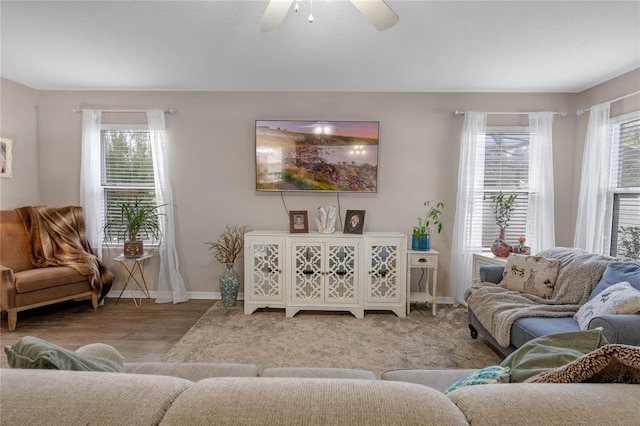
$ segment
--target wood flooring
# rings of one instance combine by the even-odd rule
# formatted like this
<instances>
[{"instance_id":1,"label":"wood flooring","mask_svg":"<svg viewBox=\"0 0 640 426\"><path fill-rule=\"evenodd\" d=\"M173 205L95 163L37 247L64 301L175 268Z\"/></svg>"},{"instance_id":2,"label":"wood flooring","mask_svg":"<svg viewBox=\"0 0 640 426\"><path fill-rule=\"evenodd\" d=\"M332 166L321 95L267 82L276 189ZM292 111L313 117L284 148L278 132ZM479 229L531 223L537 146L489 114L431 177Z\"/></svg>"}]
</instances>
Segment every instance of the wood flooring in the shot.
<instances>
[{"instance_id":1,"label":"wood flooring","mask_svg":"<svg viewBox=\"0 0 640 426\"><path fill-rule=\"evenodd\" d=\"M0 343L2 347L12 344L21 337L28 335L35 336L71 350L87 344L99 342L112 345L123 355L125 362L144 362L161 361L164 356L216 301L195 299L184 303L174 304L170 303L158 304L152 299L143 299L142 307L137 308L131 299L121 299L116 306L115 299L107 298L104 305L95 310L91 308L89 300L65 302L40 308L19 312L16 331L8 332L6 312L2 313L0 333ZM8 368L7 360L4 351L0 355L0 368Z\"/></svg>"}]
</instances>

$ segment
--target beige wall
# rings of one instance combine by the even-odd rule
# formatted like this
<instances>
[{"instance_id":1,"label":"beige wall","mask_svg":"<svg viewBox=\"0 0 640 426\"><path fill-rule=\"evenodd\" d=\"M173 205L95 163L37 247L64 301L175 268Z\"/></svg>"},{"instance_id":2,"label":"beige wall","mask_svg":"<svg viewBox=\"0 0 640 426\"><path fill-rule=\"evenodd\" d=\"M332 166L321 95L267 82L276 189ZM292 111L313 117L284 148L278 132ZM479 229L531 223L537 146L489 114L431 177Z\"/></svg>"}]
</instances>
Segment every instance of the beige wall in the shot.
<instances>
[{"instance_id":1,"label":"beige wall","mask_svg":"<svg viewBox=\"0 0 640 426\"><path fill-rule=\"evenodd\" d=\"M170 142L170 160L176 209L177 242L181 268L188 292L219 292L217 280L224 269L208 254L204 241L216 238L227 224L249 225L252 229L288 229L288 219L279 193L257 193L254 189L254 120L262 119L380 120L379 192L375 194L340 194L342 216L347 209L366 209L365 231L398 231L409 235L426 199L445 201L444 233L433 237L432 245L441 252L438 296L450 296L449 269L453 220L455 208L460 137L463 119L452 114L453 110L516 111L566 110L568 115L554 118L554 172L557 245L572 245L575 222L576 184L576 158L582 154L577 150L576 117L575 112L581 95L571 94L422 93L278 93L254 92L135 92L41 91L38 95L38 113L41 204L57 206L79 203L80 137L82 115L71 110L80 105L110 108L174 108L178 113L166 117ZM336 195L286 193L285 200L288 209L309 211L312 221L317 207L336 203ZM527 124L527 116L490 116L489 124ZM241 262L236 269L242 271Z\"/></svg>"},{"instance_id":2,"label":"beige wall","mask_svg":"<svg viewBox=\"0 0 640 426\"><path fill-rule=\"evenodd\" d=\"M36 204L40 202L39 178L39 170L37 153L38 147L38 115L37 104L38 92L32 89L9 80L0 79L0 137L11 139L13 143L13 164L13 178L0 178L0 209L12 209L23 205Z\"/></svg>"}]
</instances>

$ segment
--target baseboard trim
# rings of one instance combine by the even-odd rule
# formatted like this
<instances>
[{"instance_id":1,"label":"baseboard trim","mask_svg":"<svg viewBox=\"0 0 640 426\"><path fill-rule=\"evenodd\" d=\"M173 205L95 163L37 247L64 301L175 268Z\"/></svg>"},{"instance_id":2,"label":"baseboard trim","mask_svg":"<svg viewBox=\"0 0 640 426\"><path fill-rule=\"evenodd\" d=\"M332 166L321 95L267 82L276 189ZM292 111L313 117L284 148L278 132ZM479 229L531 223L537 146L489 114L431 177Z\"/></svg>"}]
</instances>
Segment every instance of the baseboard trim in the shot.
<instances>
[{"instance_id":1,"label":"baseboard trim","mask_svg":"<svg viewBox=\"0 0 640 426\"><path fill-rule=\"evenodd\" d=\"M197 291L193 292L187 292L188 299L220 300L221 296L220 292L204 292ZM437 304L454 305L454 299L449 296L444 297L437 297ZM109 298L118 298L121 290L111 290L106 297ZM121 298L126 299L132 299L132 294L130 291L126 291ZM143 293L139 291L132 293L136 298L144 297ZM157 292L155 291L149 291L151 298L156 298ZM244 294L239 292L238 300L244 300Z\"/></svg>"},{"instance_id":2,"label":"baseboard trim","mask_svg":"<svg viewBox=\"0 0 640 426\"><path fill-rule=\"evenodd\" d=\"M196 299L217 300L221 299L221 292L187 292L188 299ZM145 298L145 295L140 291L136 291L132 292L127 290L121 297L122 299L141 298L139 297ZM116 299L120 296L121 288L116 290L111 290L106 296L106 298L116 298ZM157 291L149 291L150 296L155 299L157 295ZM244 294L239 292L238 296L238 300L244 300Z\"/></svg>"}]
</instances>

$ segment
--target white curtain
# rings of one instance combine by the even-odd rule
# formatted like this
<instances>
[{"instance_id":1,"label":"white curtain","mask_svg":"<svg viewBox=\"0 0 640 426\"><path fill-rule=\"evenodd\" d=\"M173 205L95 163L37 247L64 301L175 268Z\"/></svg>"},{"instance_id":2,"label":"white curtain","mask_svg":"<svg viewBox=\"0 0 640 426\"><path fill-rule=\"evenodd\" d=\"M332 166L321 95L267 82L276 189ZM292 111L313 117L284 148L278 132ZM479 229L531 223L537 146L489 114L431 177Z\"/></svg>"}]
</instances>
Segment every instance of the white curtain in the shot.
<instances>
[{"instance_id":1,"label":"white curtain","mask_svg":"<svg viewBox=\"0 0 640 426\"><path fill-rule=\"evenodd\" d=\"M529 113L530 148L529 153L529 197L526 227L527 245L531 246L532 253L537 253L543 250L555 247L553 164L552 139L553 113L549 112Z\"/></svg>"},{"instance_id":2,"label":"white curtain","mask_svg":"<svg viewBox=\"0 0 640 426\"><path fill-rule=\"evenodd\" d=\"M610 103L605 103L591 107L584 149L577 219L574 241L574 246L582 248L590 252L603 254L608 253L609 245L610 231L606 225L611 202L608 190L610 167L610 141L608 137L610 114Z\"/></svg>"},{"instance_id":3,"label":"white curtain","mask_svg":"<svg viewBox=\"0 0 640 426\"><path fill-rule=\"evenodd\" d=\"M102 260L102 236L103 218L102 211L104 203L104 194L101 188L101 144L100 139L101 111L84 109L82 119L81 166L80 193L80 200L83 211L83 215L85 222L87 238L96 256Z\"/></svg>"},{"instance_id":4,"label":"white curtain","mask_svg":"<svg viewBox=\"0 0 640 426\"><path fill-rule=\"evenodd\" d=\"M466 112L461 140L457 198L453 234L451 262L451 288L455 305L464 304L464 294L472 284L472 272L473 252L480 252L482 248L482 214L486 125L486 113L478 112Z\"/></svg>"},{"instance_id":5,"label":"white curtain","mask_svg":"<svg viewBox=\"0 0 640 426\"><path fill-rule=\"evenodd\" d=\"M166 130L163 110L151 110L146 112L150 135L154 172L155 187L157 203L164 206L160 208L159 212L164 214L160 224L162 235L162 240L159 248L160 266L156 303L164 303L171 302L176 303L188 301L183 279L179 271L179 264L175 241L174 210L172 193L170 185L169 168L167 156Z\"/></svg>"}]
</instances>

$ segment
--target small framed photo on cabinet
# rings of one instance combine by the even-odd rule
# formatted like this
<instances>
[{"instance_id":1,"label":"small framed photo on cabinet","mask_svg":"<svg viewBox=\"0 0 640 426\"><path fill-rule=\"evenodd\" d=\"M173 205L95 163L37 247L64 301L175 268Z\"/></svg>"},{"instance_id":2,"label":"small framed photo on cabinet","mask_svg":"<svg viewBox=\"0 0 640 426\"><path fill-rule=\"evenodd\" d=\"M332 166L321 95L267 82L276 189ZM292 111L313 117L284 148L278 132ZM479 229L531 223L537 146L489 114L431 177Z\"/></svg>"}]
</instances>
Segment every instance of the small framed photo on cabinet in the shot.
<instances>
[{"instance_id":1,"label":"small framed photo on cabinet","mask_svg":"<svg viewBox=\"0 0 640 426\"><path fill-rule=\"evenodd\" d=\"M344 233L357 234L362 234L363 232L365 214L365 210L347 210L346 215L344 229Z\"/></svg>"},{"instance_id":2,"label":"small framed photo on cabinet","mask_svg":"<svg viewBox=\"0 0 640 426\"><path fill-rule=\"evenodd\" d=\"M308 218L307 211L289 211L290 233L309 233L308 222Z\"/></svg>"}]
</instances>

